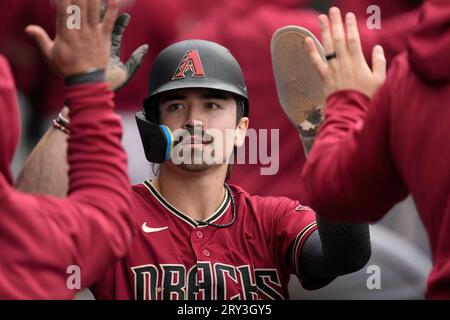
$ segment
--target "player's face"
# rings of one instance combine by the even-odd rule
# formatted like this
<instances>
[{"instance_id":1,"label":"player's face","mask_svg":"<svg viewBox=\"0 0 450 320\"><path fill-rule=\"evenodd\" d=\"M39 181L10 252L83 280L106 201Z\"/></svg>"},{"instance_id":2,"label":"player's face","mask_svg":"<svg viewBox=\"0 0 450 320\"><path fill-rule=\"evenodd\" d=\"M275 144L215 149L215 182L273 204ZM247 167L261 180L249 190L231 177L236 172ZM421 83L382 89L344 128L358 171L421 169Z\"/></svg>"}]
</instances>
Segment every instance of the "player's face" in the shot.
<instances>
[{"instance_id":1,"label":"player's face","mask_svg":"<svg viewBox=\"0 0 450 320\"><path fill-rule=\"evenodd\" d=\"M160 123L166 125L172 130L175 140L174 149L172 155L172 162L185 170L193 172L204 171L214 166L227 164L235 146L240 146L243 142L248 124L248 118L243 118L236 124L236 116L237 108L235 98L230 94L221 91L208 89L180 89L163 94L160 99Z\"/></svg>"}]
</instances>

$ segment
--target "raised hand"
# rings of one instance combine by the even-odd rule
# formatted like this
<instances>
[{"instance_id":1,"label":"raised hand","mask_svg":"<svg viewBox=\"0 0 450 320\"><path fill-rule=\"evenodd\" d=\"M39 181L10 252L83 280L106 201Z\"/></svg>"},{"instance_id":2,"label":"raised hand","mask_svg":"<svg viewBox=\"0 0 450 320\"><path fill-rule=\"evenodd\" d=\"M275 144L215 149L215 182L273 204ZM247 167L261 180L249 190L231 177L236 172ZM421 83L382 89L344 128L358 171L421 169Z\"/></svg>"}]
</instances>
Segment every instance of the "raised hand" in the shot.
<instances>
[{"instance_id":1,"label":"raised hand","mask_svg":"<svg viewBox=\"0 0 450 320\"><path fill-rule=\"evenodd\" d=\"M141 64L148 51L148 45L143 45L135 50L128 61L124 64L120 58L120 48L123 35L131 19L130 15L126 13L122 13L117 19L114 26L112 34L112 39L111 54L106 73L106 79L111 85L111 90L116 91L123 87L131 78L137 70Z\"/></svg>"},{"instance_id":2,"label":"raised hand","mask_svg":"<svg viewBox=\"0 0 450 320\"><path fill-rule=\"evenodd\" d=\"M86 73L95 70L105 70L108 64L111 47L111 37L113 26L119 11L119 0L110 0L109 5L101 22L99 18L100 14L100 0L57 0L57 17L56 36L54 40L51 40L46 31L40 27L35 25L27 26L26 31L29 35L33 37L45 58L49 64L61 77L66 78L74 75ZM80 29L69 29L66 24L67 20L67 8L71 5L75 5L79 6L81 14L81 24Z\"/></svg>"},{"instance_id":3,"label":"raised hand","mask_svg":"<svg viewBox=\"0 0 450 320\"><path fill-rule=\"evenodd\" d=\"M324 62L319 53L311 38L306 39L309 53L313 63L319 72L324 82L326 95L328 96L334 92L340 90L351 89L359 91L371 97L383 83L386 77L386 62L382 47L378 45L374 47L372 55L372 71L364 58L355 15L352 13L347 13L345 18L346 30L345 33L339 8L333 7L329 9L329 18L325 15L320 15L319 19L322 41L327 57L327 62Z\"/></svg>"}]
</instances>

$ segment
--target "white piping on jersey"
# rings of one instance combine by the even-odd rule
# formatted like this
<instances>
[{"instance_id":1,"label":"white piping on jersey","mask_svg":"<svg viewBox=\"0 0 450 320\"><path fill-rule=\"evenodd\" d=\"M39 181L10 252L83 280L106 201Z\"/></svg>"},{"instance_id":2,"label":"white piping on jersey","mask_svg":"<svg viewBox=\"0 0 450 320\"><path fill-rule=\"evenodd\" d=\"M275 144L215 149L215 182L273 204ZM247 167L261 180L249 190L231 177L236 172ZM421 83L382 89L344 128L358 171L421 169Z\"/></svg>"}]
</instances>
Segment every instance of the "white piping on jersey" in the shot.
<instances>
[{"instance_id":1,"label":"white piping on jersey","mask_svg":"<svg viewBox=\"0 0 450 320\"><path fill-rule=\"evenodd\" d=\"M298 266L299 268L298 261L298 256L297 252L299 245L302 241L302 240L308 232L309 231L314 228L314 230L317 226L317 222L315 221L308 225L303 229L299 232L295 239L292 251L292 259L296 273L299 278L300 282L301 281Z\"/></svg>"},{"instance_id":2,"label":"white piping on jersey","mask_svg":"<svg viewBox=\"0 0 450 320\"><path fill-rule=\"evenodd\" d=\"M158 192L151 183L151 180L146 180L143 184L154 198L164 207L171 213L194 228L208 227L205 225L200 225L193 219L188 216L188 215L177 209ZM220 219L228 209L230 207L231 201L229 194L225 191L225 196L223 202L219 205L218 209L211 214L204 222L210 222L212 223Z\"/></svg>"}]
</instances>

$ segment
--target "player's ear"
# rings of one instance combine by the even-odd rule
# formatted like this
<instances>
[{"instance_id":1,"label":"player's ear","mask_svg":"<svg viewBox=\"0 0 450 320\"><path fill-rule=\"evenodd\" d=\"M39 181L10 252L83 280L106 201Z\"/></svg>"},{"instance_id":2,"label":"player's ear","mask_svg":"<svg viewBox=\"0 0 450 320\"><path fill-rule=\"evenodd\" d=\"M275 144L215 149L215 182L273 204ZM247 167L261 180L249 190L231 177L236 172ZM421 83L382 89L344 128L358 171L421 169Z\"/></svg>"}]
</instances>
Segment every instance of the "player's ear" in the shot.
<instances>
[{"instance_id":1,"label":"player's ear","mask_svg":"<svg viewBox=\"0 0 450 320\"><path fill-rule=\"evenodd\" d=\"M238 122L238 123L235 130L235 146L238 147L242 146L245 140L245 138L249 123L249 121L248 117L242 117Z\"/></svg>"}]
</instances>

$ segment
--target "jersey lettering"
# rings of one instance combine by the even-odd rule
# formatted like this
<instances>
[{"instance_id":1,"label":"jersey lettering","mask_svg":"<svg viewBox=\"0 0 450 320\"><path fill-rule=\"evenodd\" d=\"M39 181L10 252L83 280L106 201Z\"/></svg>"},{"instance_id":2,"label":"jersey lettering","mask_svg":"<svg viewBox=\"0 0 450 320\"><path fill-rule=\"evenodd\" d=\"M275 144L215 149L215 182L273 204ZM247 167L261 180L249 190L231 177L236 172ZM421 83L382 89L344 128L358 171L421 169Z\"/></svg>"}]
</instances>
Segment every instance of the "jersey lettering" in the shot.
<instances>
[{"instance_id":1,"label":"jersey lettering","mask_svg":"<svg viewBox=\"0 0 450 320\"><path fill-rule=\"evenodd\" d=\"M187 271L185 266L180 264L169 264L136 266L131 268L134 276L135 292L135 299L139 300L154 299L166 299L177 300L188 299L192 300L231 299L235 299L256 300L260 298L271 299L283 299L282 288L277 270L266 268L252 269L249 265L235 266L220 263L216 263L212 267L210 262L199 262Z\"/></svg>"}]
</instances>

